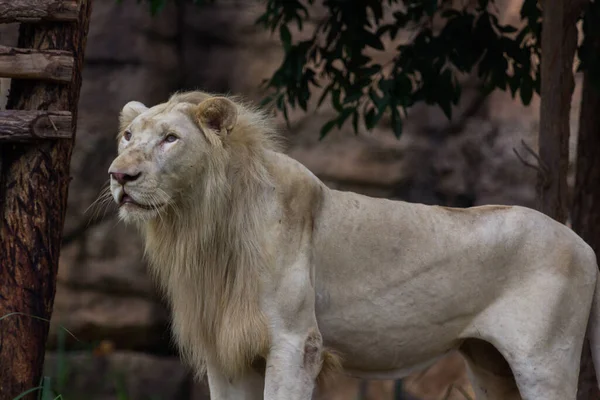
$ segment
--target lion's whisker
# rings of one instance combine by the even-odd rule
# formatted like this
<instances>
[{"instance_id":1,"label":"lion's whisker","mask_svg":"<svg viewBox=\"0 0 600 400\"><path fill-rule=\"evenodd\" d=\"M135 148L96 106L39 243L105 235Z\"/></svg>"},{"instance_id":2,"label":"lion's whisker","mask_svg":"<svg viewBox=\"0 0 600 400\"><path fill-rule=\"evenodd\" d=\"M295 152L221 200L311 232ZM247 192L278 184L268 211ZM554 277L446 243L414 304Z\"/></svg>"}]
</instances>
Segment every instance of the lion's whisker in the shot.
<instances>
[{"instance_id":1,"label":"lion's whisker","mask_svg":"<svg viewBox=\"0 0 600 400\"><path fill-rule=\"evenodd\" d=\"M96 199L88 206L84 212L84 214L88 213L88 211L91 211L96 210L96 207L101 204L107 198L111 197L110 186L107 185L107 186L102 189Z\"/></svg>"},{"instance_id":2,"label":"lion's whisker","mask_svg":"<svg viewBox=\"0 0 600 400\"><path fill-rule=\"evenodd\" d=\"M93 215L91 220L93 220L98 219L100 214L102 213L102 215L99 219L104 219L108 210L108 208L113 204L113 200L111 195L107 196L103 199L97 204L96 211Z\"/></svg>"}]
</instances>

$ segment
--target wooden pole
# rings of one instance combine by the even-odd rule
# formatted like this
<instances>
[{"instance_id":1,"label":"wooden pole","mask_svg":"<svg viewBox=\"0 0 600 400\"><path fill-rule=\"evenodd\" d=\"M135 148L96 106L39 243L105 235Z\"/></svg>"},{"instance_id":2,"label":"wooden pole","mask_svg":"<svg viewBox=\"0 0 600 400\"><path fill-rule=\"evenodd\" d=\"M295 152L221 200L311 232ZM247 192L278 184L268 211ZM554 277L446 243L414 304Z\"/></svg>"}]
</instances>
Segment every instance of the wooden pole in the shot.
<instances>
[{"instance_id":1,"label":"wooden pole","mask_svg":"<svg viewBox=\"0 0 600 400\"><path fill-rule=\"evenodd\" d=\"M543 25L541 43L541 93L539 139L539 154L543 165L539 172L537 189L539 210L562 223L566 222L568 209L567 196L567 175L569 155L568 146L570 131L570 112L572 95L574 87L573 65L575 52L577 45L577 33L576 22L584 5L588 0L556 0L543 2Z\"/></svg>"},{"instance_id":2,"label":"wooden pole","mask_svg":"<svg viewBox=\"0 0 600 400\"><path fill-rule=\"evenodd\" d=\"M600 78L597 68L600 64L600 34L594 26L600 22L600 5L596 3L591 3L586 16L590 25L584 27L585 40L589 50L586 61L587 65L583 78L576 166L576 174L572 212L573 228L593 249L600 261L600 184L600 119ZM582 355L577 400L600 400L600 392L595 372L600 366L593 364L589 339L586 334Z\"/></svg>"},{"instance_id":3,"label":"wooden pole","mask_svg":"<svg viewBox=\"0 0 600 400\"><path fill-rule=\"evenodd\" d=\"M47 319L51 317L54 298L62 230L65 216L68 192L70 159L74 143L72 139L40 140L25 144L0 144L0 316L16 312ZM78 103L85 46L91 9L91 0L80 0L78 22L67 23L47 22L36 24L22 24L20 28L19 47L43 50L60 50L72 52L75 61L70 84L52 83L40 83L33 81L13 80L7 109L69 111L72 115L72 136L75 136ZM28 390L39 385L42 372L45 346L49 327L48 323L25 316L15 315L0 321L0 399L11 399ZM27 398L37 399L37 392Z\"/></svg>"}]
</instances>

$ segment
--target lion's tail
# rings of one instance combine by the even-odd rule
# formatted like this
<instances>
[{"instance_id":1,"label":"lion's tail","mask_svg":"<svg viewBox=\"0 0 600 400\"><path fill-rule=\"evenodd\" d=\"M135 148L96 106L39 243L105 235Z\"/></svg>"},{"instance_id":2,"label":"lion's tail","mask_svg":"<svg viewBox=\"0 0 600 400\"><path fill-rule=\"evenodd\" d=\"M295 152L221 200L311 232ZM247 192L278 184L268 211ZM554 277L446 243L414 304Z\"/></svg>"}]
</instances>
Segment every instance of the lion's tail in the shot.
<instances>
[{"instance_id":1,"label":"lion's tail","mask_svg":"<svg viewBox=\"0 0 600 400\"><path fill-rule=\"evenodd\" d=\"M588 329L588 335L590 344L592 359L596 373L596 379L600 388L600 274L597 274L595 291L593 297Z\"/></svg>"}]
</instances>

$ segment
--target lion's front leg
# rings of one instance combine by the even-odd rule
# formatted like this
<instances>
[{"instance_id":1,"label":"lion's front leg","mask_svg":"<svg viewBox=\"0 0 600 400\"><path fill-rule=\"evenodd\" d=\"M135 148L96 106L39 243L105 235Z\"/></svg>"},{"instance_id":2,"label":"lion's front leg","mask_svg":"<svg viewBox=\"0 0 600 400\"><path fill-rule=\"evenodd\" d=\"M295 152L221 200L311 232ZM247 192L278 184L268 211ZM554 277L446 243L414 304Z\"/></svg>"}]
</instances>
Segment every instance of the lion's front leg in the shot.
<instances>
[{"instance_id":1,"label":"lion's front leg","mask_svg":"<svg viewBox=\"0 0 600 400\"><path fill-rule=\"evenodd\" d=\"M315 385L315 381L320 372L323 361L323 355L321 335L315 330L311 330L305 335L292 334L284 335L274 340L267 362L265 381L265 400L311 400Z\"/></svg>"},{"instance_id":2,"label":"lion's front leg","mask_svg":"<svg viewBox=\"0 0 600 400\"><path fill-rule=\"evenodd\" d=\"M207 374L210 396L210 400L263 400L264 380L262 376L252 370L246 371L243 376L236 379L230 379L221 373L218 369L213 367L209 364L207 367Z\"/></svg>"},{"instance_id":3,"label":"lion's front leg","mask_svg":"<svg viewBox=\"0 0 600 400\"><path fill-rule=\"evenodd\" d=\"M265 400L310 400L315 386L315 381L321 370L323 362L323 351L322 338L318 329L315 311L315 293L310 277L311 269L305 258L301 257L297 262L282 269L275 282L271 282L273 290L268 294L264 304L270 327L270 339L271 343L266 365L265 378Z\"/></svg>"}]
</instances>

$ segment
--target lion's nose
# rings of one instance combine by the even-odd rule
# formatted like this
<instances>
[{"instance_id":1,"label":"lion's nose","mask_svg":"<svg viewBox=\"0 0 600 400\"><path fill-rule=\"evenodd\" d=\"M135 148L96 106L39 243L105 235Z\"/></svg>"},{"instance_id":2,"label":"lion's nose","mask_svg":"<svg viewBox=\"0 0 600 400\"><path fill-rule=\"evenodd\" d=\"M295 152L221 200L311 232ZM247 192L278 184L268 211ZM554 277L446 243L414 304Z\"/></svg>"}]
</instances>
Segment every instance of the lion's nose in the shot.
<instances>
[{"instance_id":1,"label":"lion's nose","mask_svg":"<svg viewBox=\"0 0 600 400\"><path fill-rule=\"evenodd\" d=\"M131 182L136 180L141 176L141 172L136 173L138 174L133 174L118 172L111 172L109 173L119 184L124 185L128 182Z\"/></svg>"}]
</instances>

